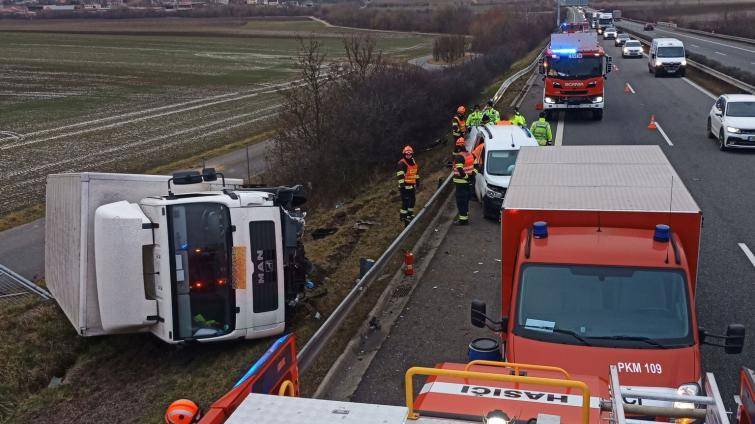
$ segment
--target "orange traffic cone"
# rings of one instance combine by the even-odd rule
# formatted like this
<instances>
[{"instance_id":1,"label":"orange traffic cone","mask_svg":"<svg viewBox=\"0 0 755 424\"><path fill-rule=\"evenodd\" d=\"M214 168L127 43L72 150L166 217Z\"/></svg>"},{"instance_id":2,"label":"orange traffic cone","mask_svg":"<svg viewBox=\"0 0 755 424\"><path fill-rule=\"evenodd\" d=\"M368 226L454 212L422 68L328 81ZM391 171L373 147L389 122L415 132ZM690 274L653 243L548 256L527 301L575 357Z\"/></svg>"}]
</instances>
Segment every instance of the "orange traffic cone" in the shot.
<instances>
[{"instance_id":1,"label":"orange traffic cone","mask_svg":"<svg viewBox=\"0 0 755 424\"><path fill-rule=\"evenodd\" d=\"M653 130L657 129L657 127L655 121L654 115L651 115L650 122L648 126L648 129L652 129Z\"/></svg>"}]
</instances>

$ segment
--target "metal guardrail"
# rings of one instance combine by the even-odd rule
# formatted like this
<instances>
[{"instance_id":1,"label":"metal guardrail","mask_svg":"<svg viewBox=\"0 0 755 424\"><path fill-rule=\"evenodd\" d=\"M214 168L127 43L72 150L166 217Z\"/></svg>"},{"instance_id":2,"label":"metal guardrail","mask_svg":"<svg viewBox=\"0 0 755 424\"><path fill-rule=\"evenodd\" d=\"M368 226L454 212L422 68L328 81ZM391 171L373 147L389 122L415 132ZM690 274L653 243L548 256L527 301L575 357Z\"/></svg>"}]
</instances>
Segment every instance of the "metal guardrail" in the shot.
<instances>
[{"instance_id":1,"label":"metal guardrail","mask_svg":"<svg viewBox=\"0 0 755 424\"><path fill-rule=\"evenodd\" d=\"M0 304L5 303L20 303L26 300L31 296L38 296L46 300L51 298L50 294L42 288L6 267L0 264Z\"/></svg>"},{"instance_id":2,"label":"metal guardrail","mask_svg":"<svg viewBox=\"0 0 755 424\"><path fill-rule=\"evenodd\" d=\"M750 39L750 38L734 36L693 29L675 26L668 26L663 24L671 24L667 22L658 22L659 27L660 26L668 27L681 32L685 32L695 34L703 35L711 37L725 40L741 42L755 45L755 39ZM644 25L649 22L633 19L627 18L623 18L624 20Z\"/></svg>"},{"instance_id":3,"label":"metal guardrail","mask_svg":"<svg viewBox=\"0 0 755 424\"><path fill-rule=\"evenodd\" d=\"M688 65L709 75L750 94L755 94L755 86L746 83L700 63L687 58ZM630 29L624 28L624 30L632 34L642 43L647 46L651 44L644 35Z\"/></svg>"},{"instance_id":4,"label":"metal guardrail","mask_svg":"<svg viewBox=\"0 0 755 424\"><path fill-rule=\"evenodd\" d=\"M394 240L375 262L369 270L356 284L336 308L297 354L297 361L300 372L305 372L314 362L319 354L347 318L363 293L378 277L392 258L398 251L401 246L419 225L421 219L436 209L440 195L451 183L452 175L449 175L409 224ZM497 102L513 82L533 69L538 62L541 52L533 63L506 79L501 85L494 97L494 101Z\"/></svg>"}]
</instances>

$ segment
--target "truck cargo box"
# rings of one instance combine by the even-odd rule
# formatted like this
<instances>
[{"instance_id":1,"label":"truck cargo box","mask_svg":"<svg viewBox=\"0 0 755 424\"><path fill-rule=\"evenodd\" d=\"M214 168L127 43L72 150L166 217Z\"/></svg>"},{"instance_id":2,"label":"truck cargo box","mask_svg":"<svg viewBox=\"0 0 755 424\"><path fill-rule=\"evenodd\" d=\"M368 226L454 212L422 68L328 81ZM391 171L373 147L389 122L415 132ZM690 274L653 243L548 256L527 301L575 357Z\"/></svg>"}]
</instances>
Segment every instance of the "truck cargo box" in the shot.
<instances>
[{"instance_id":1,"label":"truck cargo box","mask_svg":"<svg viewBox=\"0 0 755 424\"><path fill-rule=\"evenodd\" d=\"M82 336L92 336L104 334L99 310L95 268L94 225L95 211L99 206L120 201L138 202L145 197L167 195L169 176L153 175L94 173L53 174L47 177L46 198L45 251L45 266L46 284L68 318ZM176 193L196 192L222 189L221 181L179 186L173 186L172 190ZM226 179L226 187L233 188L241 185L243 181L236 179Z\"/></svg>"},{"instance_id":2,"label":"truck cargo box","mask_svg":"<svg viewBox=\"0 0 755 424\"><path fill-rule=\"evenodd\" d=\"M503 205L502 225L503 301L506 306L511 295L511 287L514 276L515 256L523 231L538 221L547 221L549 226L566 227L591 227L653 229L656 224L668 224L679 238L688 261L692 288L696 283L702 212L659 146L559 146L555 147L523 147L520 151Z\"/></svg>"}]
</instances>

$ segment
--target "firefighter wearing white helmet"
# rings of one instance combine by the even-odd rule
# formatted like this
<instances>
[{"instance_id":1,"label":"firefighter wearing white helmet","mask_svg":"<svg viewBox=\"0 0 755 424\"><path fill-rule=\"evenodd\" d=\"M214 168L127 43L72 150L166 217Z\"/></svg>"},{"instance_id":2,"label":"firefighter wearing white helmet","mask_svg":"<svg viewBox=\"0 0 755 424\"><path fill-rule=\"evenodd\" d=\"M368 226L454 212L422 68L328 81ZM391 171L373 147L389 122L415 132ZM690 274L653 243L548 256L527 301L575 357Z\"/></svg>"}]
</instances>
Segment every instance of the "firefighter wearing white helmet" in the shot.
<instances>
[{"instance_id":1,"label":"firefighter wearing white helmet","mask_svg":"<svg viewBox=\"0 0 755 424\"><path fill-rule=\"evenodd\" d=\"M396 176L398 180L398 186L401 197L401 201L400 218L405 226L414 218L414 209L416 198L416 191L419 186L420 177L419 176L419 167L414 157L414 152L412 147L408 145L404 147L402 152L403 156L398 162Z\"/></svg>"}]
</instances>

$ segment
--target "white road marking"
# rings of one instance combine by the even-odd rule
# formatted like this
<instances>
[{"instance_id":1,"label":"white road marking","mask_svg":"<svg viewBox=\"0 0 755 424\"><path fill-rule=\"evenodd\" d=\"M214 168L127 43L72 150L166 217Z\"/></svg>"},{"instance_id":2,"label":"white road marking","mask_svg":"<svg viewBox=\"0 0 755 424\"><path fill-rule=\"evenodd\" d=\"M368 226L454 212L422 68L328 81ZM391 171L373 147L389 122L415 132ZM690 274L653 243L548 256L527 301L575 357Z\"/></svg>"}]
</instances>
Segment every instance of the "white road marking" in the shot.
<instances>
[{"instance_id":1,"label":"white road marking","mask_svg":"<svg viewBox=\"0 0 755 424\"><path fill-rule=\"evenodd\" d=\"M689 84L710 98L716 101L717 97L709 91L699 85L686 77L681 78Z\"/></svg>"},{"instance_id":2,"label":"white road marking","mask_svg":"<svg viewBox=\"0 0 755 424\"><path fill-rule=\"evenodd\" d=\"M656 120L655 124L659 132L665 140L669 146L673 146L674 145L669 138L658 122Z\"/></svg>"},{"instance_id":3,"label":"white road marking","mask_svg":"<svg viewBox=\"0 0 755 424\"><path fill-rule=\"evenodd\" d=\"M699 46L694 44L690 44L690 46L695 48L699 48Z\"/></svg>"},{"instance_id":4,"label":"white road marking","mask_svg":"<svg viewBox=\"0 0 755 424\"><path fill-rule=\"evenodd\" d=\"M631 85L627 82L626 85L631 93L634 94L636 94L636 92Z\"/></svg>"},{"instance_id":5,"label":"white road marking","mask_svg":"<svg viewBox=\"0 0 755 424\"><path fill-rule=\"evenodd\" d=\"M755 255L749 248L745 243L738 243L738 245L753 265L755 268Z\"/></svg>"},{"instance_id":6,"label":"white road marking","mask_svg":"<svg viewBox=\"0 0 755 424\"><path fill-rule=\"evenodd\" d=\"M723 56L727 56L727 54L717 51L713 52L715 53Z\"/></svg>"},{"instance_id":7,"label":"white road marking","mask_svg":"<svg viewBox=\"0 0 755 424\"><path fill-rule=\"evenodd\" d=\"M556 132L555 143L553 143L557 146L561 146L563 142L563 137L565 122L564 123L565 116L565 112L559 112L559 116L557 126Z\"/></svg>"}]
</instances>

